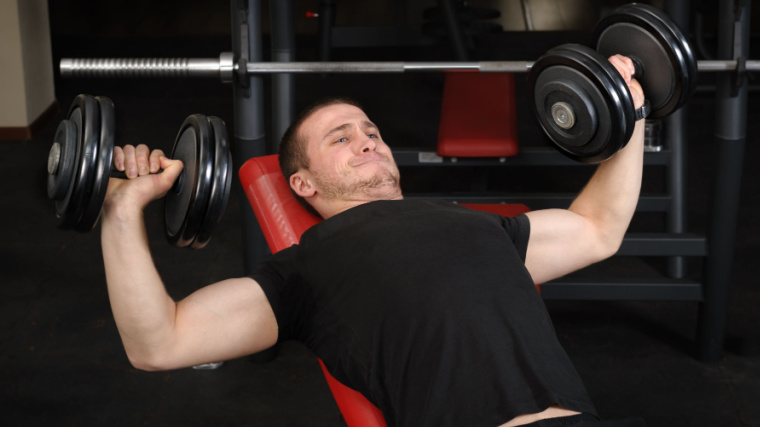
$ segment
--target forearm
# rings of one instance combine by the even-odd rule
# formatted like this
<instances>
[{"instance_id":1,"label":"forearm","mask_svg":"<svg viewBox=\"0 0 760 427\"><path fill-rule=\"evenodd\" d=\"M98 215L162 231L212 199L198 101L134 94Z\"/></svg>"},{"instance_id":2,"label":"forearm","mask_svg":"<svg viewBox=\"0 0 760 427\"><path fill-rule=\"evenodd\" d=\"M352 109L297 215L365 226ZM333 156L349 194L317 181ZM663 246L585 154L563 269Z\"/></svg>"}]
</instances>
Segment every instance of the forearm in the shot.
<instances>
[{"instance_id":1,"label":"forearm","mask_svg":"<svg viewBox=\"0 0 760 427\"><path fill-rule=\"evenodd\" d=\"M645 120L641 120L636 123L632 137L626 147L609 159L601 163L588 183L571 205L569 210L582 216L591 221L605 248L616 251L620 244L634 214L640 193L643 168L643 153Z\"/></svg>"},{"instance_id":2,"label":"forearm","mask_svg":"<svg viewBox=\"0 0 760 427\"><path fill-rule=\"evenodd\" d=\"M154 264L150 251L141 210L134 209L117 212L110 212L102 217L102 246L109 297L117 326L130 361L137 366L150 366L155 357L170 341L174 325L176 305L167 292Z\"/></svg>"}]
</instances>

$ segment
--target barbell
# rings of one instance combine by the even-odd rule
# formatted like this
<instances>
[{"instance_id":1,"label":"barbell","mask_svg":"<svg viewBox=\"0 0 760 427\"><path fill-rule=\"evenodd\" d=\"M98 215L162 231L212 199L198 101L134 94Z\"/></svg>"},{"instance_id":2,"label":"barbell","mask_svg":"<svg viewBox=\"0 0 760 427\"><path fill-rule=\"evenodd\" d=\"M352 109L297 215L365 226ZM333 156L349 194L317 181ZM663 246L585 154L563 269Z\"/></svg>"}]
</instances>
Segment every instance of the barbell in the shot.
<instances>
[{"instance_id":1,"label":"barbell","mask_svg":"<svg viewBox=\"0 0 760 427\"><path fill-rule=\"evenodd\" d=\"M209 58L62 58L59 64L62 77L95 77L112 78L135 77L216 77L229 84L234 81L233 76L238 70L238 64L227 64L221 59ZM344 62L250 62L246 64L246 73L250 75L287 73L300 74L323 73L355 73L360 74L465 71L489 73L520 73L529 72L534 65L535 61L480 61L458 62L381 62L360 61L356 62L346 61ZM699 72L723 72L737 70L738 60L700 60L696 64ZM760 71L760 60L746 60L745 71Z\"/></svg>"},{"instance_id":2,"label":"barbell","mask_svg":"<svg viewBox=\"0 0 760 427\"><path fill-rule=\"evenodd\" d=\"M237 64L233 63L231 53L223 53L219 59L213 58L62 58L59 64L62 77L90 77L114 78L137 77L215 77L226 83L232 83L239 68ZM535 63L534 61L480 61L458 62L396 62L347 61L343 62L246 62L246 73L250 75L288 73L298 74L345 73L356 73L361 74L465 71L489 73L520 73L529 72ZM699 60L696 65L699 72L723 72L737 70L738 60ZM746 71L760 71L760 60L746 60L744 67Z\"/></svg>"},{"instance_id":3,"label":"barbell","mask_svg":"<svg viewBox=\"0 0 760 427\"><path fill-rule=\"evenodd\" d=\"M112 166L115 137L115 110L113 102L108 98L81 94L74 99L66 117L58 124L48 156L47 195L53 202L59 228L87 232L94 228L100 216L110 177L126 178L124 173L116 170ZM228 201L232 177L232 162L225 123L217 117L194 114L187 117L181 125L169 157L183 161L184 168L171 190L166 194L164 211L166 239L177 247L203 248L209 241L214 227L224 211Z\"/></svg>"},{"instance_id":4,"label":"barbell","mask_svg":"<svg viewBox=\"0 0 760 427\"><path fill-rule=\"evenodd\" d=\"M63 76L138 77L181 76L219 76L223 82L232 82L240 76L268 73L387 73L451 71L496 72L528 72L529 92L528 100L544 132L555 146L566 156L585 163L595 163L605 160L624 147L630 138L636 121L642 117L663 118L684 105L696 88L697 71L760 70L760 61L696 61L686 38L666 14L655 7L635 3L620 7L599 22L593 32L594 48L569 43L551 49L534 62L522 61L448 62L329 62L237 63L231 53L222 53L218 59L62 59L60 67ZM606 58L618 53L632 58L637 70L635 77L642 85L647 101L644 112L635 110L627 85Z\"/></svg>"}]
</instances>

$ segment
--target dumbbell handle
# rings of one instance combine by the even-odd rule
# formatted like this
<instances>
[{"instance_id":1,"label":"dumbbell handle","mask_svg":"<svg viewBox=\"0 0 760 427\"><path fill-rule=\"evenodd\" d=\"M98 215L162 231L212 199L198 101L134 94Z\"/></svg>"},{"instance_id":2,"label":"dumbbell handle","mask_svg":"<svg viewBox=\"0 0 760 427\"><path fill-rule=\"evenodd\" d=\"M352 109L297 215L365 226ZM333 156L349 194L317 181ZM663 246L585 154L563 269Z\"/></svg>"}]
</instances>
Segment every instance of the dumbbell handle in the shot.
<instances>
[{"instance_id":1,"label":"dumbbell handle","mask_svg":"<svg viewBox=\"0 0 760 427\"><path fill-rule=\"evenodd\" d=\"M633 64L634 68L634 73L632 76L632 78L640 79L644 74L644 68L643 64L639 59L634 56L629 56Z\"/></svg>"},{"instance_id":2,"label":"dumbbell handle","mask_svg":"<svg viewBox=\"0 0 760 427\"><path fill-rule=\"evenodd\" d=\"M179 194L181 190L184 179L184 170L183 170L173 185L171 190L176 193ZM111 178L128 179L125 171L120 171L112 167L109 175ZM164 169L159 169L159 171L154 173L152 172L150 173L151 175L163 173Z\"/></svg>"},{"instance_id":3,"label":"dumbbell handle","mask_svg":"<svg viewBox=\"0 0 760 427\"><path fill-rule=\"evenodd\" d=\"M53 176L57 171L59 166L61 153L61 146L59 142L54 142L49 153L48 160L48 173ZM113 178L128 179L126 172L117 170L112 167L108 175ZM181 189L182 183L184 176L184 170L175 182L172 188L173 192L179 193ZM157 173L162 173L164 169L160 169Z\"/></svg>"},{"instance_id":4,"label":"dumbbell handle","mask_svg":"<svg viewBox=\"0 0 760 427\"><path fill-rule=\"evenodd\" d=\"M60 163L61 149L61 144L58 142L54 142L50 150L48 157L48 173L52 175L56 173L58 169ZM110 177L125 179L128 179L126 172L114 169L112 165L110 172ZM161 173L164 169L160 169L157 173Z\"/></svg>"},{"instance_id":5,"label":"dumbbell handle","mask_svg":"<svg viewBox=\"0 0 760 427\"><path fill-rule=\"evenodd\" d=\"M120 171L116 169L112 168L110 171L110 175L109 175L111 178L128 179L128 176L126 175L126 171ZM163 172L163 169L158 170L160 171L154 173L152 172L150 173L151 175L161 173Z\"/></svg>"}]
</instances>

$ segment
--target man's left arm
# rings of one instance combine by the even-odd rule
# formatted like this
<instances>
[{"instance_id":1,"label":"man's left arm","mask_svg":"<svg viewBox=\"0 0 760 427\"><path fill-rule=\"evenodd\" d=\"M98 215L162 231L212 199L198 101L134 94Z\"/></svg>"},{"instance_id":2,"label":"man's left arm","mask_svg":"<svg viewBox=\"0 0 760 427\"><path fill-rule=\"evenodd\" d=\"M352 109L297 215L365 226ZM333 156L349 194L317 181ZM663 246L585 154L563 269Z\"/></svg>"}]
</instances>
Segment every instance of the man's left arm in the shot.
<instances>
[{"instance_id":1,"label":"man's left arm","mask_svg":"<svg viewBox=\"0 0 760 427\"><path fill-rule=\"evenodd\" d=\"M609 159L601 163L588 183L567 210L553 209L533 211L528 213L531 229L525 264L535 283L544 283L572 272L614 255L618 250L635 210L640 193L643 164L644 120L639 120L636 124L631 139L625 147ZM644 101L644 94L638 82L631 78L633 67L630 59L617 55L610 58L610 62L616 67L626 81L632 94L635 108L640 108Z\"/></svg>"}]
</instances>

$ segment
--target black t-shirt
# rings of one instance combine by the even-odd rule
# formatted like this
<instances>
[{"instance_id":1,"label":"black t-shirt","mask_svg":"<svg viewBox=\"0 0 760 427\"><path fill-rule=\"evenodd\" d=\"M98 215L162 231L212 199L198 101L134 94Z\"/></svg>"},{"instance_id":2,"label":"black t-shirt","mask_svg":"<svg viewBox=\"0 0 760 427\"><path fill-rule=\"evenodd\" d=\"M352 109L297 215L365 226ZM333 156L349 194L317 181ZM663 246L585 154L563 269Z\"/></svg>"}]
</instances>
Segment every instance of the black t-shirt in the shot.
<instances>
[{"instance_id":1,"label":"black t-shirt","mask_svg":"<svg viewBox=\"0 0 760 427\"><path fill-rule=\"evenodd\" d=\"M440 201L406 200L373 202L355 207L316 225L303 234L300 244L278 252L251 276L262 286L277 318L280 340L294 339L304 343L321 359L336 379L362 393L381 409L389 426L497 426L521 414L540 412L555 403L572 410L595 414L595 410L580 379L559 342L544 305L524 264L530 230L528 217L505 218Z\"/></svg>"}]
</instances>

